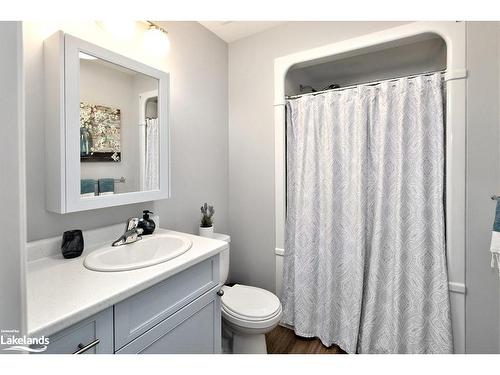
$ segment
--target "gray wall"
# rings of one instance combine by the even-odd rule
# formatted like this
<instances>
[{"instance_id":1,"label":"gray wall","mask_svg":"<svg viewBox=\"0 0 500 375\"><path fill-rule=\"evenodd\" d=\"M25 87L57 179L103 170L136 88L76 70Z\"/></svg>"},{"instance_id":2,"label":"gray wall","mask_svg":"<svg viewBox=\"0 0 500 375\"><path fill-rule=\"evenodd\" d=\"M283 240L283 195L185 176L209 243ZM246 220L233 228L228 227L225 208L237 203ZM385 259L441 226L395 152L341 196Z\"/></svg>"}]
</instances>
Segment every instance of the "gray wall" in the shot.
<instances>
[{"instance_id":1,"label":"gray wall","mask_svg":"<svg viewBox=\"0 0 500 375\"><path fill-rule=\"evenodd\" d=\"M499 139L498 130L499 110L499 22L467 22L467 60L468 70L467 93L467 181L466 190L467 194L466 257L466 352L471 353L499 353L499 292L500 284L497 271L490 269L490 260L489 249L495 204L488 197L493 194L500 194L499 173Z\"/></svg>"},{"instance_id":2,"label":"gray wall","mask_svg":"<svg viewBox=\"0 0 500 375\"><path fill-rule=\"evenodd\" d=\"M275 257L274 253L275 237L274 208L274 123L273 96L274 86L273 65L276 57L396 26L404 22L290 22L263 32L229 44L229 208L231 243L231 268L230 279L234 282L241 282L275 291Z\"/></svg>"},{"instance_id":3,"label":"gray wall","mask_svg":"<svg viewBox=\"0 0 500 375\"><path fill-rule=\"evenodd\" d=\"M130 41L114 40L94 23L68 23L62 26L51 24L47 25L27 22L23 24L26 84L26 144L28 235L28 241L61 235L64 230L75 228L88 229L123 222L129 217L141 214L142 209L150 209L160 215L161 225L170 229L192 232L197 230L199 215L199 206L206 201L213 203L217 209L216 228L221 231L227 231L227 193L228 189L227 154L227 44L196 22L169 22L161 23L168 29L171 46L169 54L161 62L148 57L148 51L142 51L142 31ZM44 161L43 86L43 39L59 28L88 40L170 72L171 76L170 118L171 152L172 171L171 176L172 198L168 200L123 206L61 215L48 212L45 208ZM54 29L47 34L47 28Z\"/></svg>"},{"instance_id":4,"label":"gray wall","mask_svg":"<svg viewBox=\"0 0 500 375\"><path fill-rule=\"evenodd\" d=\"M154 208L160 213L162 226L187 232L197 232L199 227L200 207L204 202L212 203L215 208L215 230L224 233L228 231L228 77L227 44L196 22L160 22L169 32L171 42L170 65L172 94L171 99L172 194L173 199L156 202Z\"/></svg>"},{"instance_id":5,"label":"gray wall","mask_svg":"<svg viewBox=\"0 0 500 375\"><path fill-rule=\"evenodd\" d=\"M0 22L0 80L1 84L0 95L0 124L2 144L0 151L0 170L2 174L0 181L0 205L3 213L0 217L0 226L4 234L0 243L0 329L16 329L22 332L25 328L24 307L24 245L25 241L24 204L22 167L23 163L23 135L24 129L22 107L22 59L21 26L19 22Z\"/></svg>"}]
</instances>

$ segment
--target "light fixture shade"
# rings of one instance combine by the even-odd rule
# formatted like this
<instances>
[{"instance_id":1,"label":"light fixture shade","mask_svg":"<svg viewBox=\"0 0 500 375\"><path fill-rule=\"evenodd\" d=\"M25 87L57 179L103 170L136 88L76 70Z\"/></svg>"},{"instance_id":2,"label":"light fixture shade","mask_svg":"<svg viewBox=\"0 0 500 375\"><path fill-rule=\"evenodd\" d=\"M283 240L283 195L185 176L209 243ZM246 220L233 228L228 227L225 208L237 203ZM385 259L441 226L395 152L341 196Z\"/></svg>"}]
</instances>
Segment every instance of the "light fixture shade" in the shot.
<instances>
[{"instance_id":1,"label":"light fixture shade","mask_svg":"<svg viewBox=\"0 0 500 375\"><path fill-rule=\"evenodd\" d=\"M154 55L159 56L165 56L168 52L170 48L170 42L167 33L153 26L146 31L144 35L144 45L148 52Z\"/></svg>"}]
</instances>

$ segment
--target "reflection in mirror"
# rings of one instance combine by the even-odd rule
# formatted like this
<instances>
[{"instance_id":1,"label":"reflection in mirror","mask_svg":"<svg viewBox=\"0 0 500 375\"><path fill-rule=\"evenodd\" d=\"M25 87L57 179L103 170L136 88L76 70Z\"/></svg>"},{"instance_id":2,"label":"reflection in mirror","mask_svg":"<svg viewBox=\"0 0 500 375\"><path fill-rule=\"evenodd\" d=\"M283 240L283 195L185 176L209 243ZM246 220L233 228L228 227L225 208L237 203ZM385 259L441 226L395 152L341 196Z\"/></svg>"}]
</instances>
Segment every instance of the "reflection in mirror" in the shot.
<instances>
[{"instance_id":1,"label":"reflection in mirror","mask_svg":"<svg viewBox=\"0 0 500 375\"><path fill-rule=\"evenodd\" d=\"M158 80L149 76L84 53L80 51L80 161L81 197L86 199L98 195L118 194L139 191L155 190L159 188L158 166L159 162L158 82Z\"/></svg>"}]
</instances>

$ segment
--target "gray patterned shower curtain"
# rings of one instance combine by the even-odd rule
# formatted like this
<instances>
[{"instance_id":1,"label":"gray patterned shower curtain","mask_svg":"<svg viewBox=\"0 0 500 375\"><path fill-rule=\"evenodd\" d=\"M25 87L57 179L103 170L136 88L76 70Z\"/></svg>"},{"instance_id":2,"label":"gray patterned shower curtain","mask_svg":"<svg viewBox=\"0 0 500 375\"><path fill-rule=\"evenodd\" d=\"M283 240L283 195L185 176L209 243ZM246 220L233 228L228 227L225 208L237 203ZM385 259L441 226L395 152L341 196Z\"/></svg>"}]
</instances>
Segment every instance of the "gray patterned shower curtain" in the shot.
<instances>
[{"instance_id":1,"label":"gray patterned shower curtain","mask_svg":"<svg viewBox=\"0 0 500 375\"><path fill-rule=\"evenodd\" d=\"M444 133L442 83L440 74L384 82L375 86L364 86L294 99L287 102L287 209L282 300L284 312L283 323L293 326L297 334L308 337L319 337L325 345L337 344L349 353L449 353L453 351L445 249L444 205Z\"/></svg>"}]
</instances>

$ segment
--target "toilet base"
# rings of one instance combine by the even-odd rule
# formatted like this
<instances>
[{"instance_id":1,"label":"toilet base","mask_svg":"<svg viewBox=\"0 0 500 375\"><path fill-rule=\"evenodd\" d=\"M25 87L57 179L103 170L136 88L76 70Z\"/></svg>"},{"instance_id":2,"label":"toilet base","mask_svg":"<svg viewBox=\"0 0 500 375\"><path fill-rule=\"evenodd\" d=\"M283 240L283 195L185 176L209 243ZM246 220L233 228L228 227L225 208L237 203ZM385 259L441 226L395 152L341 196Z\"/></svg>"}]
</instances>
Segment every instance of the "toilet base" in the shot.
<instances>
[{"instance_id":1,"label":"toilet base","mask_svg":"<svg viewBox=\"0 0 500 375\"><path fill-rule=\"evenodd\" d=\"M265 338L265 334L245 334L233 333L232 342L232 348L234 354L267 354L267 347Z\"/></svg>"}]
</instances>

